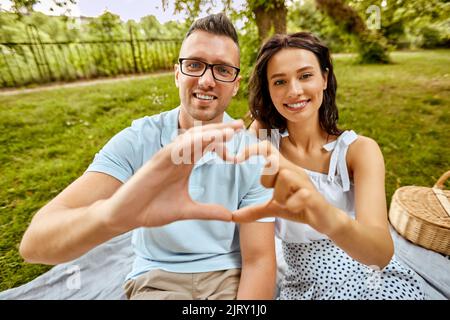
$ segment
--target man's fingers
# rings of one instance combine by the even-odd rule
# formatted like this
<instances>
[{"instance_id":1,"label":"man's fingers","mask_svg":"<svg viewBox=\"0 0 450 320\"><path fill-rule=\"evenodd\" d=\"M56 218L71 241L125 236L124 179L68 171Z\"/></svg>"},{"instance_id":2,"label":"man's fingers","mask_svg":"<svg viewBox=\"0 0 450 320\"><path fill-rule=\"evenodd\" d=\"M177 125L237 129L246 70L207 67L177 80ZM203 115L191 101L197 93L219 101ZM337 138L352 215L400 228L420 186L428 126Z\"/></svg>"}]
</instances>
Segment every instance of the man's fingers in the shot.
<instances>
[{"instance_id":1,"label":"man's fingers","mask_svg":"<svg viewBox=\"0 0 450 320\"><path fill-rule=\"evenodd\" d=\"M240 163L246 161L252 156L262 156L266 157L266 163L261 174L261 183L264 187L268 188L272 188L275 184L276 178L279 168L279 162L280 154L278 150L268 141L262 141L258 143L251 145L243 150L240 154L236 156L236 163Z\"/></svg>"},{"instance_id":2,"label":"man's fingers","mask_svg":"<svg viewBox=\"0 0 450 320\"><path fill-rule=\"evenodd\" d=\"M266 163L262 171L260 180L262 185L267 188L273 188L275 185L280 167L279 160L280 160L279 155L281 155L277 152L278 153L274 153L267 157Z\"/></svg>"},{"instance_id":3,"label":"man's fingers","mask_svg":"<svg viewBox=\"0 0 450 320\"><path fill-rule=\"evenodd\" d=\"M186 132L190 132L192 133L201 132L205 132L213 130L222 130L228 128L234 130L232 131L236 131L244 128L244 122L241 120L234 120L234 121L223 123L218 123L203 125L193 127Z\"/></svg>"},{"instance_id":4,"label":"man's fingers","mask_svg":"<svg viewBox=\"0 0 450 320\"><path fill-rule=\"evenodd\" d=\"M221 158L225 161L231 163L235 163L235 155L229 153L226 147L226 142L230 140L234 133L233 129L226 128L221 131L212 130L214 131L210 131L205 135L203 132L202 151L202 155L209 151L214 152Z\"/></svg>"},{"instance_id":5,"label":"man's fingers","mask_svg":"<svg viewBox=\"0 0 450 320\"><path fill-rule=\"evenodd\" d=\"M267 203L263 205L256 205L245 207L233 212L232 218L234 222L240 223L253 222L259 219L271 216L271 211L270 213L267 207Z\"/></svg>"},{"instance_id":6,"label":"man's fingers","mask_svg":"<svg viewBox=\"0 0 450 320\"><path fill-rule=\"evenodd\" d=\"M234 160L235 160L235 156L234 154L230 154L224 143L213 143L209 146L211 147L211 151L214 151L220 158L229 163L235 163Z\"/></svg>"},{"instance_id":7,"label":"man's fingers","mask_svg":"<svg viewBox=\"0 0 450 320\"><path fill-rule=\"evenodd\" d=\"M205 204L196 202L193 203L185 206L182 210L183 214L181 219L194 219L211 220L232 221L232 212L226 208L220 205L214 204Z\"/></svg>"},{"instance_id":8,"label":"man's fingers","mask_svg":"<svg viewBox=\"0 0 450 320\"><path fill-rule=\"evenodd\" d=\"M247 147L237 156L236 157L236 162L238 163L243 162L249 159L251 156L258 155L267 157L274 153L278 153L278 150L268 141L261 141L261 142L251 145Z\"/></svg>"},{"instance_id":9,"label":"man's fingers","mask_svg":"<svg viewBox=\"0 0 450 320\"><path fill-rule=\"evenodd\" d=\"M226 151L226 147L225 146L226 142L230 140L238 127L239 122L237 122L236 126L228 125L208 125L209 129L203 129L203 127L197 127L200 129L190 131L183 134L174 142L173 148L171 153L173 164L193 164L199 160L207 151L216 151L225 161L234 162L234 156L229 155Z\"/></svg>"},{"instance_id":10,"label":"man's fingers","mask_svg":"<svg viewBox=\"0 0 450 320\"><path fill-rule=\"evenodd\" d=\"M224 128L222 129L213 129L206 131L193 132L192 134L194 137L194 142L198 142L200 139L204 147L208 145L213 142L225 142L230 140L231 139L235 132L232 128Z\"/></svg>"}]
</instances>

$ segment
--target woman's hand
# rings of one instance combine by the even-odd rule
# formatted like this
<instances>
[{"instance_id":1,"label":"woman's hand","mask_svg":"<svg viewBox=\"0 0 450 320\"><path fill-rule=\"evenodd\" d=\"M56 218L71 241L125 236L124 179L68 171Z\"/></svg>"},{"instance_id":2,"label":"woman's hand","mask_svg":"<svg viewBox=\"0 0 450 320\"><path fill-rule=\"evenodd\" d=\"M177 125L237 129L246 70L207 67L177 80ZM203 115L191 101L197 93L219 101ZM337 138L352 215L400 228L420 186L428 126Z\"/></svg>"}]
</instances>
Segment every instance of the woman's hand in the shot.
<instances>
[{"instance_id":1,"label":"woman's hand","mask_svg":"<svg viewBox=\"0 0 450 320\"><path fill-rule=\"evenodd\" d=\"M274 189L273 198L266 203L261 205L246 207L238 210L233 213L233 221L238 222L248 222L271 216L308 224L318 231L327 234L332 233L336 224L334 223L336 218L335 210L316 189L304 169L294 164L282 156L276 148L271 145L269 141L264 141L249 147L240 155L235 159L238 163L246 160L253 155L262 155L268 159L261 176L261 182L264 187Z\"/></svg>"}]
</instances>

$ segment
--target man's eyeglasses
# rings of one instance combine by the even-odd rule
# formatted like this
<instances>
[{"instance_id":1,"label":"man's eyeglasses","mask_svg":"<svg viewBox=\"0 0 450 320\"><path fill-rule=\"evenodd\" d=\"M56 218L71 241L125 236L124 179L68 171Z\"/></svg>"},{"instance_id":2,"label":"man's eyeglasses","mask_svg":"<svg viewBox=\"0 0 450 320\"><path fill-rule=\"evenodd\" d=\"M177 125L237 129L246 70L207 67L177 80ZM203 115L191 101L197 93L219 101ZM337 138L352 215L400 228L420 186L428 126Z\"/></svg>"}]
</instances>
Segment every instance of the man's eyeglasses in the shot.
<instances>
[{"instance_id":1,"label":"man's eyeglasses","mask_svg":"<svg viewBox=\"0 0 450 320\"><path fill-rule=\"evenodd\" d=\"M179 60L181 73L190 76L195 77L199 77L203 76L207 69L211 67L212 74L215 80L223 82L234 82L240 72L240 68L235 67L224 64L209 64L205 62L198 60L194 59L180 58Z\"/></svg>"}]
</instances>

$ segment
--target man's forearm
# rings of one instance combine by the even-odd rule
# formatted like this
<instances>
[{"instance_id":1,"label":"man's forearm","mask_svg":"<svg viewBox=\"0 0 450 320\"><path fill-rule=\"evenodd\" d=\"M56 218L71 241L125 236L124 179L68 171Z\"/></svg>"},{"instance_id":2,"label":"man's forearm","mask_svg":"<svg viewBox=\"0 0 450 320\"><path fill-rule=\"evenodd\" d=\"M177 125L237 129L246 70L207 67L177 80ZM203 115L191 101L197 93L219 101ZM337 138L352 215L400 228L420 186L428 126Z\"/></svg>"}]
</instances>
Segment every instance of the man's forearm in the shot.
<instances>
[{"instance_id":1,"label":"man's forearm","mask_svg":"<svg viewBox=\"0 0 450 320\"><path fill-rule=\"evenodd\" d=\"M36 214L32 221L31 227L24 234L20 247L20 253L27 262L36 263L48 264L52 265L69 261L78 257L100 244L120 234L125 232L125 230L115 230L108 226L108 221L103 216L104 204L105 200L100 200L87 207L77 208L44 208Z\"/></svg>"},{"instance_id":2,"label":"man's forearm","mask_svg":"<svg viewBox=\"0 0 450 320\"><path fill-rule=\"evenodd\" d=\"M248 264L243 266L241 276L237 297L238 300L270 300L274 299L276 275L276 263L273 261L268 259L262 260L257 262Z\"/></svg>"}]
</instances>

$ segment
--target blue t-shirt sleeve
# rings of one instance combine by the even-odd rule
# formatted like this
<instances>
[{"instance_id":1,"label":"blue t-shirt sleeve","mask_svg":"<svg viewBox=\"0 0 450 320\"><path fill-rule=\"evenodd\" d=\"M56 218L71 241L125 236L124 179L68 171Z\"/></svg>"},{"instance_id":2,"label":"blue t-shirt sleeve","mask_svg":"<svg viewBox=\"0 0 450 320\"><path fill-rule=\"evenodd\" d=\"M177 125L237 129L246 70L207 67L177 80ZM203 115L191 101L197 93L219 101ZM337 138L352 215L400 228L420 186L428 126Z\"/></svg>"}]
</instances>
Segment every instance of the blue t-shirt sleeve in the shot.
<instances>
[{"instance_id":1,"label":"blue t-shirt sleeve","mask_svg":"<svg viewBox=\"0 0 450 320\"><path fill-rule=\"evenodd\" d=\"M270 200L273 194L273 189L267 189L261 185L260 181L262 170L266 162L265 158L262 156L253 156L245 162L241 164L241 177L239 183L245 191L245 193L241 195L241 199L237 208L242 208L248 206L263 204ZM259 140L252 134L243 131L236 134L240 138L239 145L234 148L233 149L236 154L240 154L247 147L259 142ZM272 222L276 219L272 217L260 219L257 222Z\"/></svg>"},{"instance_id":2,"label":"blue t-shirt sleeve","mask_svg":"<svg viewBox=\"0 0 450 320\"><path fill-rule=\"evenodd\" d=\"M239 209L248 206L262 204L268 201L272 198L273 193L273 189L268 189L261 185L260 180L260 174L262 171L262 167L265 162L264 158L261 155L259 165L253 165L247 168L247 170L251 171L253 180L249 189L242 199L239 205ZM259 222L272 222L276 220L272 217L269 217L256 220Z\"/></svg>"},{"instance_id":3,"label":"blue t-shirt sleeve","mask_svg":"<svg viewBox=\"0 0 450 320\"><path fill-rule=\"evenodd\" d=\"M257 166L253 166L253 170L248 167L249 171L253 171L252 178L252 182L250 187L248 191L244 196L239 204L239 208L245 207L251 205L257 204L261 204L271 199L272 195L272 189L268 189L262 186L260 182L260 174L254 174L255 171L259 173L261 172L261 167Z\"/></svg>"},{"instance_id":4,"label":"blue t-shirt sleeve","mask_svg":"<svg viewBox=\"0 0 450 320\"><path fill-rule=\"evenodd\" d=\"M124 183L142 166L142 154L143 150L139 132L140 132L139 127L143 125L141 120L133 121L132 126L123 130L110 139L107 143L95 156L93 161L86 171L87 172L101 172L112 176Z\"/></svg>"}]
</instances>

